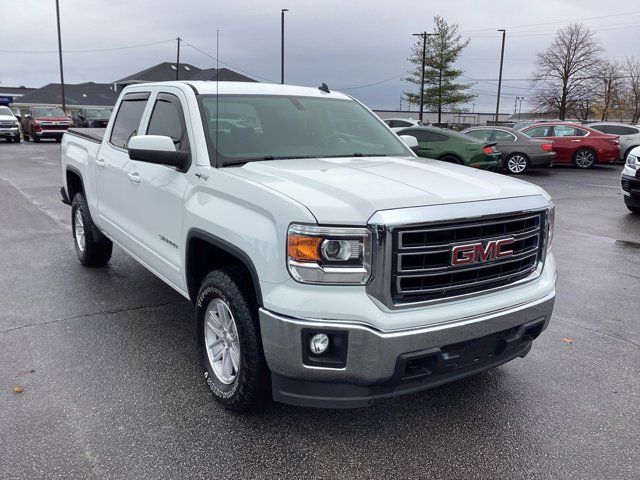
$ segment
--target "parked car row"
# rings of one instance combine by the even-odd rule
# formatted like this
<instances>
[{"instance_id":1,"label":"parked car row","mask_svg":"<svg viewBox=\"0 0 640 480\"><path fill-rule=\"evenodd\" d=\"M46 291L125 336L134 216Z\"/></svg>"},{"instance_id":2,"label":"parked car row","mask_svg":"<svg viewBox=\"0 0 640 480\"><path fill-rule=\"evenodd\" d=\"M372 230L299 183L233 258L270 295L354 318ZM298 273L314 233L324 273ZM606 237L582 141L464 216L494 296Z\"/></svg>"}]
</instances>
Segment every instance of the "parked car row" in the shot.
<instances>
[{"instance_id":1,"label":"parked car row","mask_svg":"<svg viewBox=\"0 0 640 480\"><path fill-rule=\"evenodd\" d=\"M4 106L0 106L0 137L4 138L8 143L12 141L18 143L20 142L20 127L18 119L8 107Z\"/></svg>"}]
</instances>

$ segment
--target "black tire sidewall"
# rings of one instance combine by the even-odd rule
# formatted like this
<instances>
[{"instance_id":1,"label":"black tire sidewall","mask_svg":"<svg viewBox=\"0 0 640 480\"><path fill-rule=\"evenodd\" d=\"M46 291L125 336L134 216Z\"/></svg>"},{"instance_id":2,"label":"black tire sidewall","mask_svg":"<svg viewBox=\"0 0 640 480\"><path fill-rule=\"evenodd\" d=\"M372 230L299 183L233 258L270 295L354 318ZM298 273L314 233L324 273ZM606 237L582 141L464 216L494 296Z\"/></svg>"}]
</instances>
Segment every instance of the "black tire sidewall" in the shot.
<instances>
[{"instance_id":1,"label":"black tire sidewall","mask_svg":"<svg viewBox=\"0 0 640 480\"><path fill-rule=\"evenodd\" d=\"M206 382L216 398L224 401L232 398L238 391L242 375L244 375L244 361L243 357L244 349L242 343L243 339L237 322L237 314L236 309L233 304L225 294L220 287L214 284L203 284L196 305L196 311L198 331L198 341L201 351L201 361ZM234 382L230 384L225 384L219 381L213 370L208 357L204 331L206 319L206 313L208 305L216 298L223 300L229 308L234 318L240 339L241 350L239 371Z\"/></svg>"}]
</instances>

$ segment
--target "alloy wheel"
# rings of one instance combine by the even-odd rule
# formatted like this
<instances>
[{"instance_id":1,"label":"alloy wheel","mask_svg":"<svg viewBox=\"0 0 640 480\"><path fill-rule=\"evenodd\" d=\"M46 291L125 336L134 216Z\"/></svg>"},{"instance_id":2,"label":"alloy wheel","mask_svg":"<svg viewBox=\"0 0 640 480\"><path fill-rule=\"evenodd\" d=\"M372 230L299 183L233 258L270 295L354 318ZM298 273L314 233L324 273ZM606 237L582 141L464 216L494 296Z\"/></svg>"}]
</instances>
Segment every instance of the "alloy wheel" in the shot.
<instances>
[{"instance_id":1,"label":"alloy wheel","mask_svg":"<svg viewBox=\"0 0 640 480\"><path fill-rule=\"evenodd\" d=\"M204 327L206 352L212 369L215 375L220 382L227 385L232 384L237 378L240 366L240 346L235 319L226 302L219 298L215 298L209 303L205 315Z\"/></svg>"},{"instance_id":2,"label":"alloy wheel","mask_svg":"<svg viewBox=\"0 0 640 480\"><path fill-rule=\"evenodd\" d=\"M80 251L84 253L85 247L86 249L84 224L83 222L81 210L76 208L74 227L74 232L76 243Z\"/></svg>"},{"instance_id":3,"label":"alloy wheel","mask_svg":"<svg viewBox=\"0 0 640 480\"><path fill-rule=\"evenodd\" d=\"M519 174L524 172L527 168L527 159L522 155L517 154L511 156L507 161L507 168L510 173Z\"/></svg>"},{"instance_id":4,"label":"alloy wheel","mask_svg":"<svg viewBox=\"0 0 640 480\"><path fill-rule=\"evenodd\" d=\"M580 150L576 155L575 161L577 166L581 168L588 168L592 166L595 162L594 153L588 150Z\"/></svg>"}]
</instances>

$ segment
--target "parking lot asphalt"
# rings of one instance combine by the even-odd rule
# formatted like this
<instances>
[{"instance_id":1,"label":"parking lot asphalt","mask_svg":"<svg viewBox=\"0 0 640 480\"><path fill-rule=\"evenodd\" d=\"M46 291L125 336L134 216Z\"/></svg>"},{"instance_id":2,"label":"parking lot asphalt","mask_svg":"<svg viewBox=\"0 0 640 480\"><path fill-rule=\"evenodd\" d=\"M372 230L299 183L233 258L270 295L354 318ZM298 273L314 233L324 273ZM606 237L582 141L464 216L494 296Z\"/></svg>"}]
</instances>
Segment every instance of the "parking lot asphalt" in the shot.
<instances>
[{"instance_id":1,"label":"parking lot asphalt","mask_svg":"<svg viewBox=\"0 0 640 480\"><path fill-rule=\"evenodd\" d=\"M550 326L536 342L530 354L484 374L418 394L385 401L366 409L333 411L297 408L273 403L260 413L249 415L230 414L215 403L200 373L191 304L117 248L107 269L85 270L75 257L69 225L70 209L59 201L59 144L0 144L0 266L2 290L0 314L0 479L58 478L449 478L632 479L640 473L640 218L626 211L619 188L620 165L600 166L588 172L558 167L525 175L524 179L545 187L558 205L554 246L559 275L556 306Z\"/></svg>"}]
</instances>

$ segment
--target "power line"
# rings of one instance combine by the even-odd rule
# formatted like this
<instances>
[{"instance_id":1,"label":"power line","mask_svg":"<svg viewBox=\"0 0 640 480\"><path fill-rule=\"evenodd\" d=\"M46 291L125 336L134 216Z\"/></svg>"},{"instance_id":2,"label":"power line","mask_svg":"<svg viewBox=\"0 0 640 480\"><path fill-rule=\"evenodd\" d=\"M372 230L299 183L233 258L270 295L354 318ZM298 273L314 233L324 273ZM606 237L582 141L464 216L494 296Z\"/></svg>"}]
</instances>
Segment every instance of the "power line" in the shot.
<instances>
[{"instance_id":1,"label":"power line","mask_svg":"<svg viewBox=\"0 0 640 480\"><path fill-rule=\"evenodd\" d=\"M189 43L182 39L182 44L183 44L192 48L204 55L216 61L233 69L251 76L273 83L279 83L279 82L247 71L235 66L228 63L224 62L218 58L202 50L194 45Z\"/></svg>"},{"instance_id":2,"label":"power line","mask_svg":"<svg viewBox=\"0 0 640 480\"><path fill-rule=\"evenodd\" d=\"M368 87L373 86L391 81L400 78L411 72L405 72L405 73L383 80L368 84L361 85L357 86L338 88L336 89L339 90L351 90Z\"/></svg>"},{"instance_id":3,"label":"power line","mask_svg":"<svg viewBox=\"0 0 640 480\"><path fill-rule=\"evenodd\" d=\"M174 42L176 39L171 39L150 43L133 45L118 47L99 49L75 50L63 50L63 53L91 53L122 50L138 48L157 45L170 42ZM0 53L18 53L29 54L58 53L58 50L0 50Z\"/></svg>"}]
</instances>

